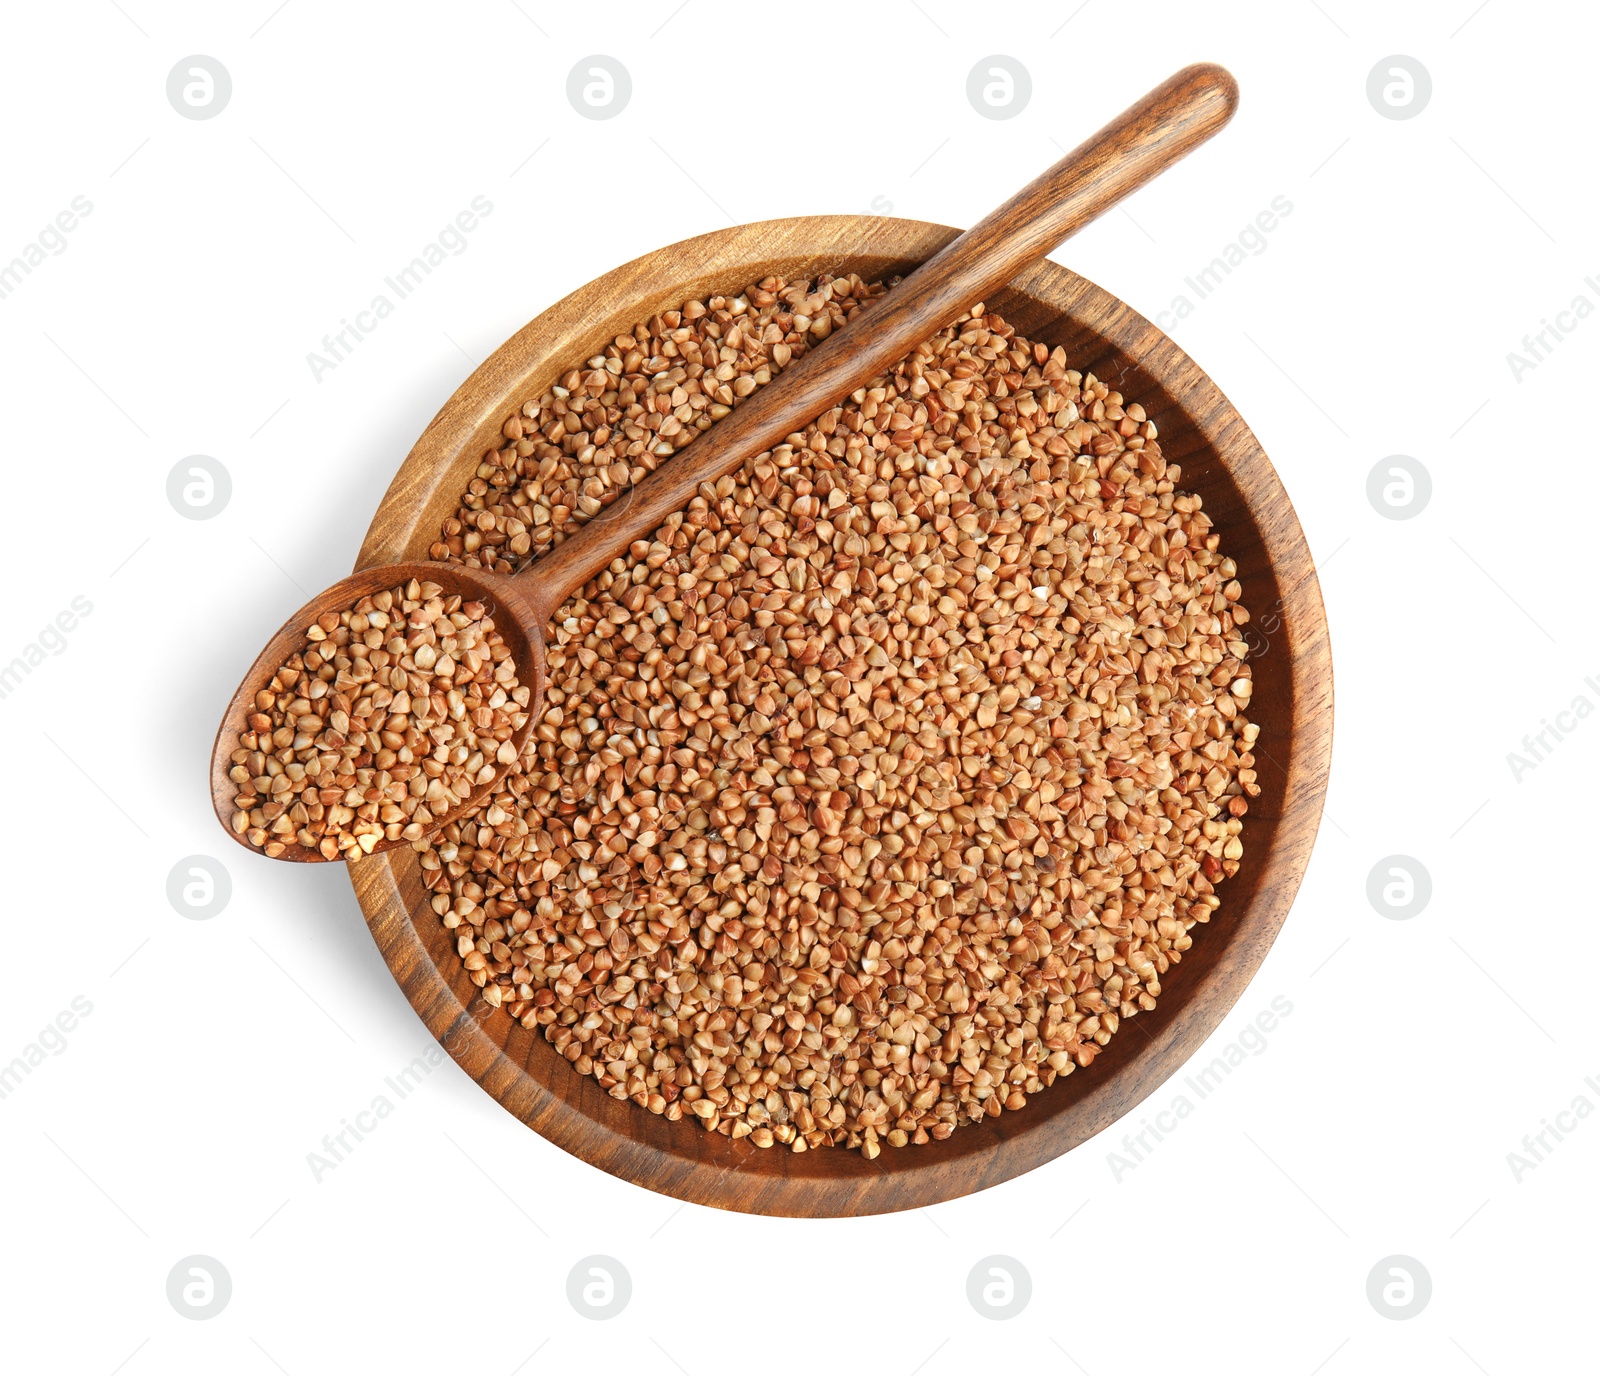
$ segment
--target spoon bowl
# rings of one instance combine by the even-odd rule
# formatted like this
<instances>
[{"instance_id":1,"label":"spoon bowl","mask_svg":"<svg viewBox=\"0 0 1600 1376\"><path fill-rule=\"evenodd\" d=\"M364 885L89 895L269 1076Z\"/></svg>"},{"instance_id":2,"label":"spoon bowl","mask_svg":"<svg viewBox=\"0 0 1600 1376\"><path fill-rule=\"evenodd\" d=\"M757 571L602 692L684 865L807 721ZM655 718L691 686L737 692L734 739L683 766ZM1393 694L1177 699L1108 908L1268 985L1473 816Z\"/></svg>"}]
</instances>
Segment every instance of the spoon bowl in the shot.
<instances>
[{"instance_id":1,"label":"spoon bowl","mask_svg":"<svg viewBox=\"0 0 1600 1376\"><path fill-rule=\"evenodd\" d=\"M458 593L465 601L483 601L497 631L511 651L519 684L531 688L526 722L510 739L519 755L542 712L545 683L544 627L548 618L536 595L538 580L442 563L410 562L368 568L335 583L296 611L277 631L248 670L227 707L213 745L210 774L213 808L224 830L246 849L256 850L232 823L241 786L231 779L232 755L254 709L254 696L292 655L306 648L306 631L325 613L346 611L363 598L414 579L436 583L447 597ZM511 766L497 763L492 779L478 785L454 810L434 820L434 829L457 819L482 803ZM290 839L277 859L301 862L324 862L327 857ZM379 853L410 845L406 839L383 839L369 853Z\"/></svg>"}]
</instances>

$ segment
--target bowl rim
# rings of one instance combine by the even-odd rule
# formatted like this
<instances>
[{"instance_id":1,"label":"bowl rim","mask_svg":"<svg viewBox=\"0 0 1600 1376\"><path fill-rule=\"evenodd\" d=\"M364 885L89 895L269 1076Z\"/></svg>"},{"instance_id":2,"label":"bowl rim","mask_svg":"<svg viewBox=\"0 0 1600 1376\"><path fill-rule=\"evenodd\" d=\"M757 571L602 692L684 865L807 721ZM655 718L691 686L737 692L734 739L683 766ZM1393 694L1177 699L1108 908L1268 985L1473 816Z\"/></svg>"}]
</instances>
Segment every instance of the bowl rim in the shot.
<instances>
[{"instance_id":1,"label":"bowl rim","mask_svg":"<svg viewBox=\"0 0 1600 1376\"><path fill-rule=\"evenodd\" d=\"M504 1108L557 1146L624 1180L690 1202L774 1216L852 1216L925 1206L1002 1183L1078 1146L1136 1107L1176 1073L1232 1010L1271 947L1302 880L1319 824L1331 759L1333 686L1327 626L1315 568L1288 495L1256 438L1217 386L1177 344L1119 298L1048 259L1009 284L1131 361L1181 409L1242 498L1277 587L1281 651L1288 659L1291 729L1281 808L1268 824L1266 849L1250 898L1232 915L1223 953L1149 1041L1098 1078L1101 1060L1034 1097L1020 1116L1033 1119L1008 1135L983 1123L963 1127L944 1141L894 1151L892 1170L844 1149L797 1153L759 1149L650 1114L558 1063L559 1089L525 1069L526 1061L554 1062L554 1048L487 1003L457 967L446 976L410 914L421 887L408 851L374 855L349 863L352 884L382 958L432 1037ZM501 345L452 394L407 455L378 506L355 568L425 556L438 528L427 513L465 485L451 473L497 440L500 421L540 376L570 365L577 339L607 340L622 327L712 288L737 289L792 259L882 260L880 271L907 271L960 233L949 226L886 217L834 215L757 222L696 236L621 265L554 303ZM601 1122L621 1110L629 1131ZM1061 1100L1049 1111L1033 1109L1053 1093Z\"/></svg>"}]
</instances>

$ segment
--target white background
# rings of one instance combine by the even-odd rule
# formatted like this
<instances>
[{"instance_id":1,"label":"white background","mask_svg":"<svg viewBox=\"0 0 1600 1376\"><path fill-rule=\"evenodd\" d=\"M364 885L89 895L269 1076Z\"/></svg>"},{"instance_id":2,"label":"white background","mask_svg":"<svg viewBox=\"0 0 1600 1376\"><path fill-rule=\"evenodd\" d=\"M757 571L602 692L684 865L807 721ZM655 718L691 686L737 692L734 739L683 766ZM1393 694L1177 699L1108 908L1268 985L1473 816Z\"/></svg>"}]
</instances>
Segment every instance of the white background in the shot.
<instances>
[{"instance_id":1,"label":"white background","mask_svg":"<svg viewBox=\"0 0 1600 1376\"><path fill-rule=\"evenodd\" d=\"M1 704L6 849L0 1064L81 995L94 1010L1 1103L0 1362L13 1371L229 1372L683 1370L843 1364L878 1371L1512 1372L1591 1365L1592 1248L1600 1122L1588 1119L1518 1181L1506 1156L1600 1076L1588 943L1594 922L1593 717L1518 781L1506 755L1600 676L1591 587L1596 456L1588 414L1600 329L1592 317L1519 381L1506 355L1600 276L1591 89L1600 24L1580 5L1440 3L804 3L342 5L87 0L8 9L0 79L5 138L0 264L81 194L94 209L0 304L7 571L0 663L82 595L94 610ZM541 308L624 259L733 221L873 209L965 226L1167 73L1197 58L1226 62L1243 86L1242 111L1220 138L1055 255L1153 317L1277 195L1293 212L1173 333L1229 394L1276 462L1322 570L1338 675L1337 756L1322 834L1294 912L1206 1061L1278 995L1294 1008L1256 1054L1131 1173L1107 1164L1128 1123L1010 1185L914 1214L797 1223L684 1207L572 1160L509 1117L448 1061L320 1183L306 1157L430 1042L373 948L341 867L272 865L217 834L204 773L216 714L269 626L348 569L379 496L415 436L471 368ZM448 262L320 382L305 357L479 194L495 208ZM568 1271L590 1253L617 1258L633 1277L632 1303L606 1323L581 1318L565 1296ZM634 95L614 120L581 120L565 98L568 70L595 52L627 65ZM1414 520L1386 520L1366 498L1368 470L1389 454L1413 455L1432 475L1433 499ZM1027 64L1034 95L1015 119L980 119L964 95L968 70L993 53ZM180 119L164 94L169 69L192 53L226 64L234 94L213 120ZM215 520L183 520L166 500L168 470L202 452L232 474L232 502ZM219 917L187 921L164 895L173 864L198 852L224 861L234 892ZM201 1253L232 1274L232 1302L205 1323L175 1313L164 1288L174 1262ZM1432 902L1411 921L1386 920L1365 897L1372 865L1398 852L1432 874ZM1434 91L1417 118L1383 119L1366 98L1368 71L1391 53L1421 61ZM1429 1307L1401 1323L1368 1303L1367 1273L1391 1253L1416 1258L1433 1278ZM999 1253L1032 1275L1032 1303L1003 1323L968 1306L967 1272Z\"/></svg>"}]
</instances>

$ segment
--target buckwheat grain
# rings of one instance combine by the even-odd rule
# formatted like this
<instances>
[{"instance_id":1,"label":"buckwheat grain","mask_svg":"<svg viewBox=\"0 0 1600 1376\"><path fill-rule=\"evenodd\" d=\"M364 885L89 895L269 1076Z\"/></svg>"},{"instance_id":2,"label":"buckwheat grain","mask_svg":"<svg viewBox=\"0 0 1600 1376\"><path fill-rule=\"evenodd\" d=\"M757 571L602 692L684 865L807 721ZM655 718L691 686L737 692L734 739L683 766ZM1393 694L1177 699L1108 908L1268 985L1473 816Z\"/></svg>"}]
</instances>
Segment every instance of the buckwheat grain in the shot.
<instances>
[{"instance_id":1,"label":"buckwheat grain","mask_svg":"<svg viewBox=\"0 0 1600 1376\"><path fill-rule=\"evenodd\" d=\"M715 484L570 599L549 628L547 704L522 757L481 809L417 845L433 904L478 988L618 1098L763 1147L898 1146L947 1137L959 1124L1017 1109L1057 1078L1088 1066L1126 1019L1149 1010L1242 857L1242 817L1256 793L1251 681L1236 571L1140 406L979 306L844 404ZM551 548L887 288L851 277L792 284L775 278L641 322L510 417L431 552L435 558L509 571Z\"/></svg>"},{"instance_id":2,"label":"buckwheat grain","mask_svg":"<svg viewBox=\"0 0 1600 1376\"><path fill-rule=\"evenodd\" d=\"M246 727L230 757L230 779L238 787L231 826L253 846L276 858L295 842L330 859L369 853L380 841L420 840L477 785L516 757L512 738L525 722L530 690L519 684L510 651L481 604L443 595L439 584L412 582L362 599L347 611L325 614L306 631L306 642L257 694Z\"/></svg>"}]
</instances>

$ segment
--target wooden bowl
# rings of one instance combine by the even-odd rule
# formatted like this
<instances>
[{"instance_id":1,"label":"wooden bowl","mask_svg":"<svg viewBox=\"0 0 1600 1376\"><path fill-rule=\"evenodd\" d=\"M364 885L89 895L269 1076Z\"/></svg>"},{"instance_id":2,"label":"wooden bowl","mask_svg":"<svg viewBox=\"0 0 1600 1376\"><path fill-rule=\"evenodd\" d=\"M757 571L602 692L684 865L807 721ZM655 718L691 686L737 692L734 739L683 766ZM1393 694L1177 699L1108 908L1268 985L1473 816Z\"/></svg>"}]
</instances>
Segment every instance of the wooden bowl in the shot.
<instances>
[{"instance_id":1,"label":"wooden bowl","mask_svg":"<svg viewBox=\"0 0 1600 1376\"><path fill-rule=\"evenodd\" d=\"M1175 1073L1219 1024L1245 989L1285 919L1311 851L1326 790L1332 731L1332 666L1320 590L1300 525L1274 469L1243 421L1209 378L1168 338L1124 303L1067 269L1046 262L988 302L1026 337L1064 347L1073 367L1092 372L1144 407L1158 427L1165 456L1182 464L1181 487L1201 494L1252 611L1259 795L1246 817L1242 868L1220 886L1221 908L1165 980L1157 1009L1130 1019L1093 1063L1030 1098L1026 1109L958 1128L946 1141L884 1150L874 1162L849 1149L765 1150L650 1113L578 1074L548 1043L481 999L429 902L415 854L405 849L352 862L353 885L381 954L426 1027L488 1094L555 1145L626 1180L684 1200L748 1212L796 1216L862 1215L925 1206L998 1184L1070 1150L1130 1111ZM869 281L909 272L959 233L923 222L855 216L829 216L750 224L693 238L619 267L552 306L499 348L451 397L404 461L374 517L356 567L424 558L508 414L633 324L694 297L738 291L769 274L792 279L853 270Z\"/></svg>"}]
</instances>

